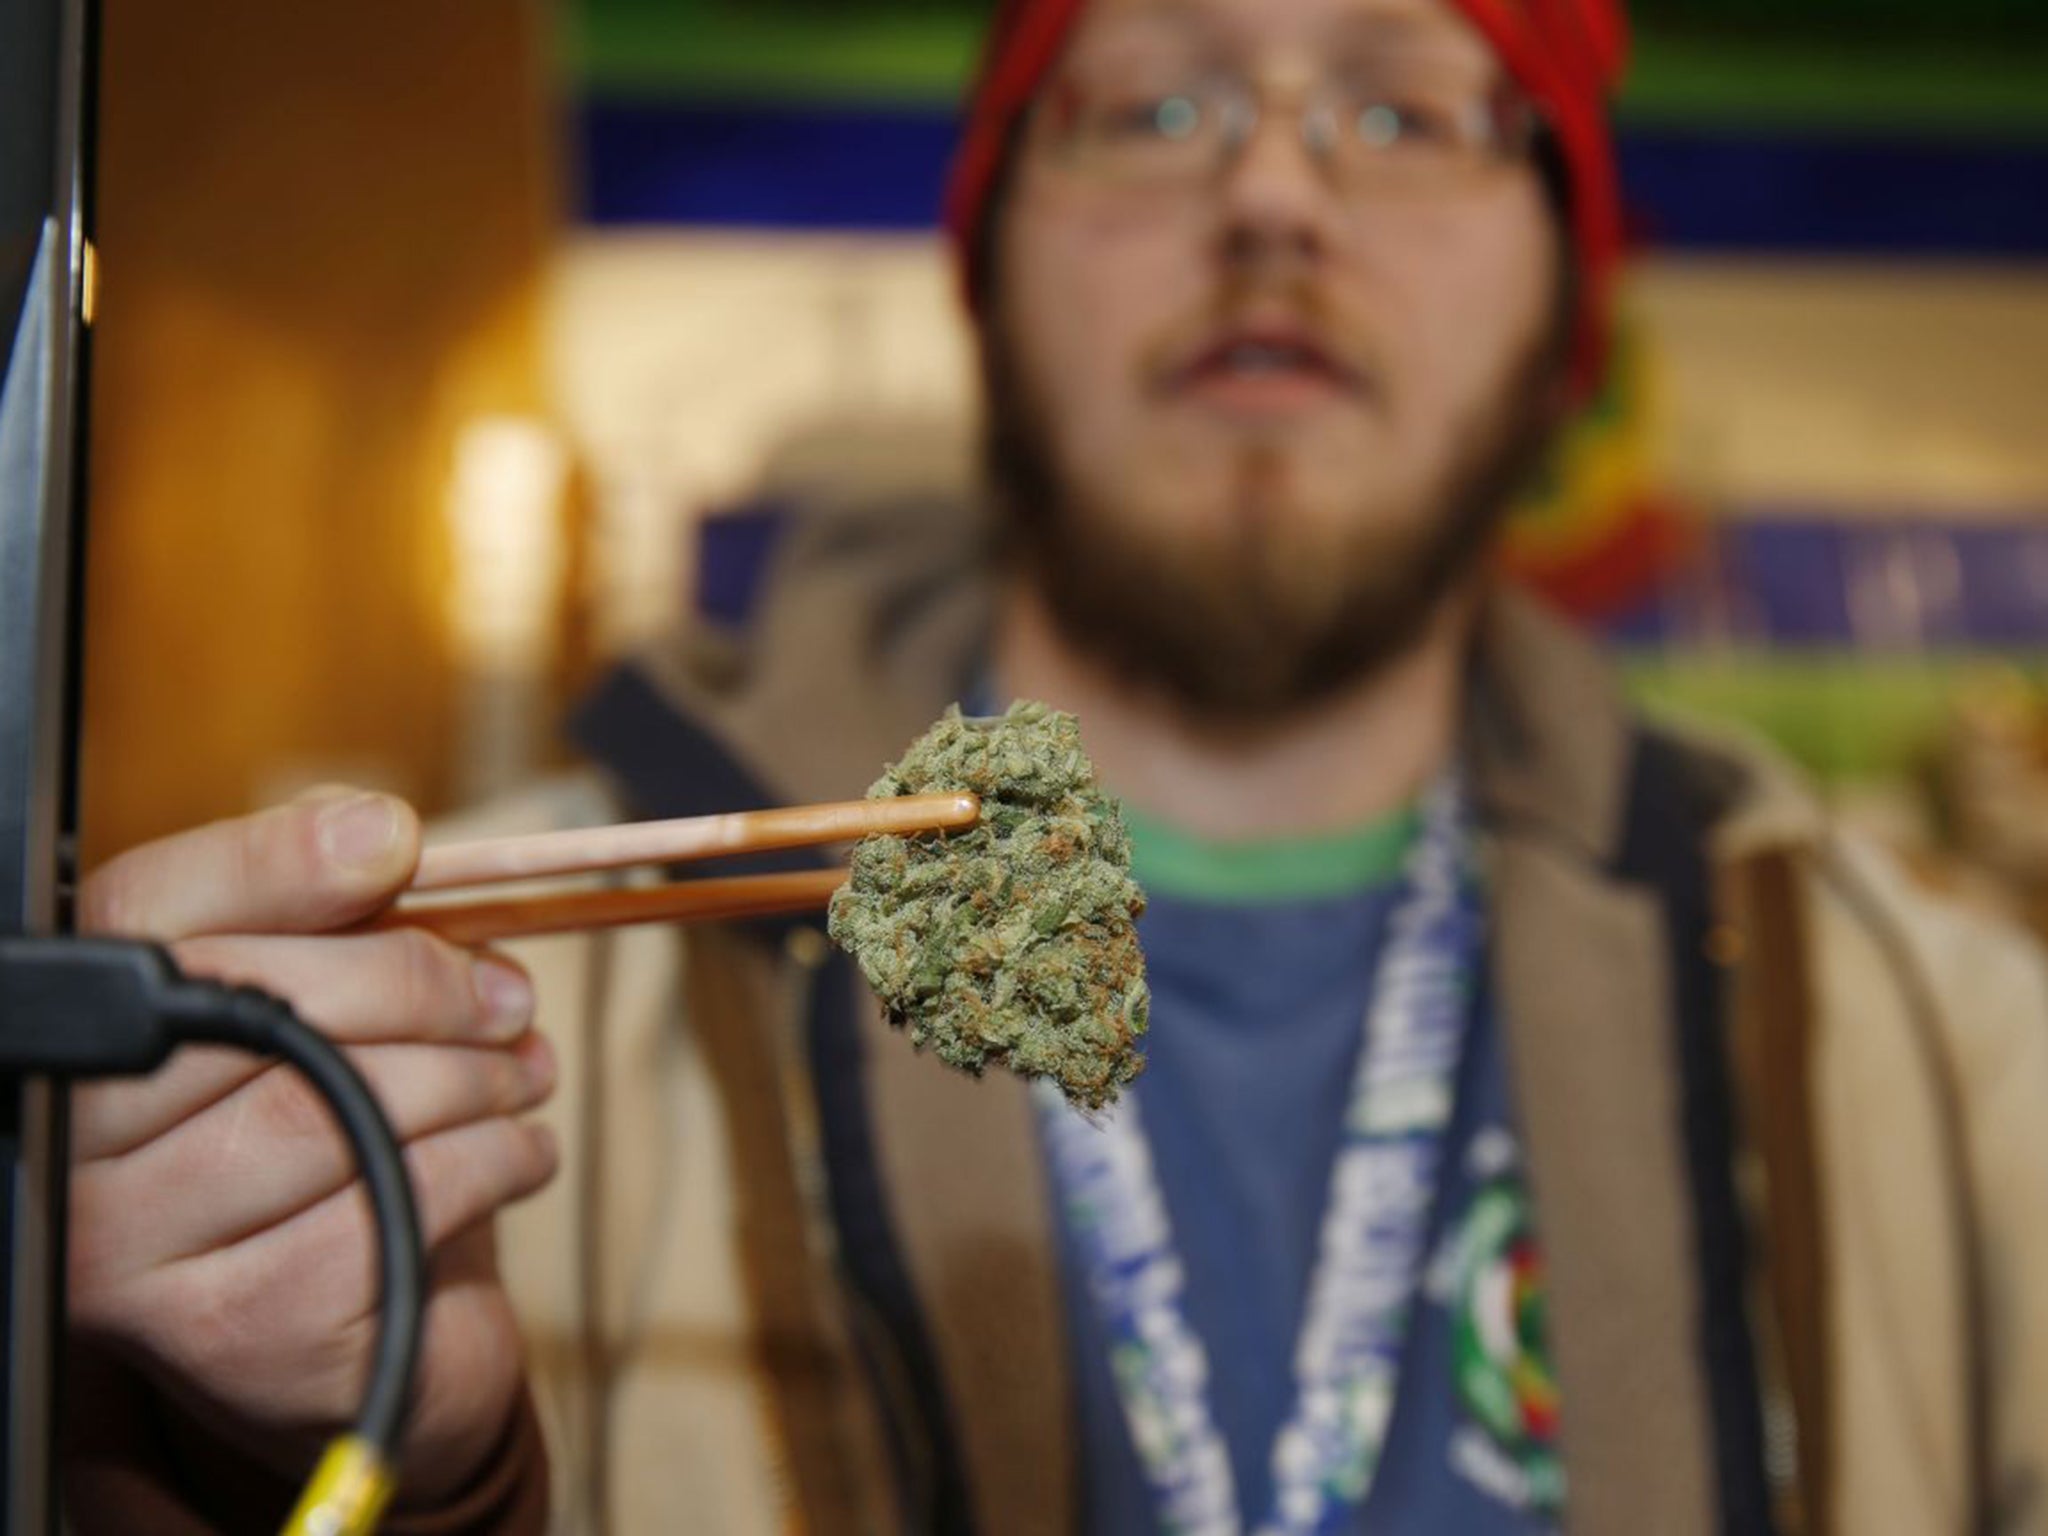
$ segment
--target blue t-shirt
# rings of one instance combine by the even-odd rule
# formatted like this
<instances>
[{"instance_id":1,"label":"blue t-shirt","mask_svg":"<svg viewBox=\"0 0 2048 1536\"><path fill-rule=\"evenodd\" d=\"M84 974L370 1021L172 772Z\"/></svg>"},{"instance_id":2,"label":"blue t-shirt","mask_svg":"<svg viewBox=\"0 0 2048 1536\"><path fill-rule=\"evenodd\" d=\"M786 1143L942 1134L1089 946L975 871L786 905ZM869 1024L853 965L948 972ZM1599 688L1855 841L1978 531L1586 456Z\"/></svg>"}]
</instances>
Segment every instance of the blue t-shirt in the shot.
<instances>
[{"instance_id":1,"label":"blue t-shirt","mask_svg":"<svg viewBox=\"0 0 2048 1536\"><path fill-rule=\"evenodd\" d=\"M1211 1410L1229 1447L1241 1516L1248 1530L1272 1512L1271 1445L1294 1403L1293 1356L1383 936L1415 819L1402 816L1347 838L1229 847L1202 843L1133 816L1135 870L1151 901L1140 928L1153 996L1147 1067L1137 1087L1160 1186L1186 1272L1186 1312L1209 1357ZM1357 1528L1374 1532L1512 1536L1554 1530L1562 1485L1555 1454L1556 1399L1541 1348L1542 1281L1518 1154L1499 1030L1483 998L1468 1039L1427 1253L1380 1469ZM1062 1231L1061 1259L1084 1453L1084 1528L1093 1536L1118 1536L1157 1528L1154 1504L1123 1419L1101 1321L1074 1249Z\"/></svg>"}]
</instances>

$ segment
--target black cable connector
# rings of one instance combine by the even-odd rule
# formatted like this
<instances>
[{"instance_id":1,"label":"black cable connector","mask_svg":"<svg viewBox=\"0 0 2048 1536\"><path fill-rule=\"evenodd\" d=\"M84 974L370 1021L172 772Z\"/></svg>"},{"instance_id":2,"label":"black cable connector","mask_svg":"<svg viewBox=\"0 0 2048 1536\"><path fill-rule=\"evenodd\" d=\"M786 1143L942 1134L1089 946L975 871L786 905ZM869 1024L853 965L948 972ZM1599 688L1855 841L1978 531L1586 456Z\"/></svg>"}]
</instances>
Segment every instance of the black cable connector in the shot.
<instances>
[{"instance_id":1,"label":"black cable connector","mask_svg":"<svg viewBox=\"0 0 2048 1536\"><path fill-rule=\"evenodd\" d=\"M179 985L189 985L166 952L152 945L97 939L8 937L0 940L0 1073L68 1077L141 1076L164 1064L177 1042L165 1004Z\"/></svg>"},{"instance_id":2,"label":"black cable connector","mask_svg":"<svg viewBox=\"0 0 2048 1536\"><path fill-rule=\"evenodd\" d=\"M339 1439L319 1466L286 1531L350 1536L371 1530L389 1495L420 1342L425 1296L425 1264L415 1204L400 1145L367 1085L342 1051L296 1016L289 1004L263 991L188 978L163 948L142 943L90 938L0 937L0 1073L71 1079L144 1075L155 1070L182 1044L220 1044L280 1060L305 1076L329 1105L351 1145L368 1189L380 1239L380 1324L369 1384L352 1433Z\"/></svg>"}]
</instances>

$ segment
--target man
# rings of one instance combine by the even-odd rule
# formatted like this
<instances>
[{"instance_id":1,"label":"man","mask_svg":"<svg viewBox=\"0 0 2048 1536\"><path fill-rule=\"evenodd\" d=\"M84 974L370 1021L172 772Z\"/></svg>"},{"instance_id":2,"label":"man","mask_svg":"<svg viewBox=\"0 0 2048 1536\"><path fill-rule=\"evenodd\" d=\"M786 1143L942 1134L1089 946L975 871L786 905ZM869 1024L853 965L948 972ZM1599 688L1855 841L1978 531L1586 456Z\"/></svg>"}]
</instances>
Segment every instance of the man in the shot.
<instances>
[{"instance_id":1,"label":"man","mask_svg":"<svg viewBox=\"0 0 2048 1536\"><path fill-rule=\"evenodd\" d=\"M807 924L561 942L524 955L579 1087L577 1207L512 1212L503 1244L570 1491L622 1529L1330 1530L2048 1532L2048 995L2032 948L1922 900L1767 761L1642 730L1595 657L1491 579L1485 554L1506 502L1601 358L1618 221L1601 100L1620 61L1621 25L1604 0L1021 0L1003 12L976 95L950 210L983 349L994 535L918 484L870 495L849 467L794 515L745 610L617 673L581 711L575 733L608 777L534 797L521 825L851 795L950 700L1037 696L1077 713L1104 780L1130 808L1155 1003L1147 1069L1126 1112L1080 1126L1009 1081L958 1079L892 1038ZM383 802L318 802L145 849L99 873L86 895L95 926L184 938L188 964L267 982L364 1051L412 1145L440 1265L403 1530L538 1529L542 1469L483 1218L545 1179L552 1153L517 1124L551 1078L518 971L421 942L297 937L370 911L405 880L416 832ZM283 1090L203 1062L82 1102L75 1305L101 1385L71 1481L77 1509L145 1529L239 1528L233 1498L193 1467L301 1468L299 1430L338 1418L360 1373L368 1262L340 1172Z\"/></svg>"}]
</instances>

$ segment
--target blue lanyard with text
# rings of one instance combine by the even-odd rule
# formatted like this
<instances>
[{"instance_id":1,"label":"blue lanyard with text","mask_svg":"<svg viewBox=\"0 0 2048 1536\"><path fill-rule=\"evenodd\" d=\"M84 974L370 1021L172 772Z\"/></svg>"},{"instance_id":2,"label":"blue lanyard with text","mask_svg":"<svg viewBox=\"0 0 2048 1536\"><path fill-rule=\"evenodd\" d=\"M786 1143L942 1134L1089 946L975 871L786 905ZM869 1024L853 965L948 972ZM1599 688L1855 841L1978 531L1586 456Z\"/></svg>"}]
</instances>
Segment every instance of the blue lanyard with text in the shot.
<instances>
[{"instance_id":1,"label":"blue lanyard with text","mask_svg":"<svg viewBox=\"0 0 2048 1536\"><path fill-rule=\"evenodd\" d=\"M1470 813L1460 781L1452 775L1430 791L1376 975L1294 1362L1296 1401L1273 1446L1274 1510L1257 1531L1293 1536L1342 1530L1366 1499L1385 1442L1481 961L1484 916L1470 862ZM1040 1086L1038 1102L1054 1184L1110 1342L1111 1366L1130 1433L1165 1531L1235 1536L1244 1532L1228 1451L1209 1405L1207 1354L1184 1309L1184 1272L1133 1093L1102 1115L1085 1118Z\"/></svg>"}]
</instances>

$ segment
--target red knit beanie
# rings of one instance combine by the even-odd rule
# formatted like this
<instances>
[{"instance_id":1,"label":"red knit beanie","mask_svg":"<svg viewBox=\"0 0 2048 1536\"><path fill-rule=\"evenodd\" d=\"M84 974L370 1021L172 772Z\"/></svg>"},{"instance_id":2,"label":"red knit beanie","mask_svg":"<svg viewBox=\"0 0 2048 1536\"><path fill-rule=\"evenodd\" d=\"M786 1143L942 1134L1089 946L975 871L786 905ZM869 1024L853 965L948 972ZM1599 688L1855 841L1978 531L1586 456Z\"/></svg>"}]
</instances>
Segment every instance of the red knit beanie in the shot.
<instances>
[{"instance_id":1,"label":"red knit beanie","mask_svg":"<svg viewBox=\"0 0 2048 1536\"><path fill-rule=\"evenodd\" d=\"M1582 396L1590 394L1603 374L1608 349L1611 287L1623 244L1623 222L1606 104L1624 69L1628 30L1620 0L1453 0L1492 45L1509 73L1540 111L1561 153L1569 184L1571 231L1579 266L1579 311L1575 320L1573 376ZM1057 60L1086 0L1002 0L966 108L963 138L952 169L945 214L970 309L978 316L985 304L985 274L979 270L977 234L1012 131Z\"/></svg>"}]
</instances>

